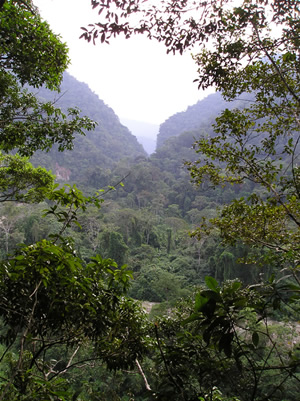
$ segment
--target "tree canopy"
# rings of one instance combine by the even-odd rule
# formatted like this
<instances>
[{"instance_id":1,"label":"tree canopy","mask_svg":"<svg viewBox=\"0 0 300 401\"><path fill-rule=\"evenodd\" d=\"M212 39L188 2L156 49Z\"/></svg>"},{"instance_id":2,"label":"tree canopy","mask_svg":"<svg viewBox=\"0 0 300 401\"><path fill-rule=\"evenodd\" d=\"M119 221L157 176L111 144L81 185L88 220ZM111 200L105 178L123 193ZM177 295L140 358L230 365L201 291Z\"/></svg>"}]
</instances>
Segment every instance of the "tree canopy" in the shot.
<instances>
[{"instance_id":1,"label":"tree canopy","mask_svg":"<svg viewBox=\"0 0 300 401\"><path fill-rule=\"evenodd\" d=\"M58 89L61 81L63 72L66 68L69 62L67 45L62 43L59 37L52 32L47 22L41 20L39 13L31 0L8 0L3 2L0 8L1 18L0 57L0 66L2 73L4 70L12 73L17 77L21 84L26 83L35 87L45 84L52 89Z\"/></svg>"},{"instance_id":2,"label":"tree canopy","mask_svg":"<svg viewBox=\"0 0 300 401\"><path fill-rule=\"evenodd\" d=\"M194 234L199 239L217 231L225 244L232 245L242 242L250 247L252 255L243 262L276 266L277 275L258 285L257 304L247 304L253 297L252 289L238 305L246 305L262 319L272 314L271 310L290 305L293 309L299 300L300 220L299 141L300 121L299 117L300 95L299 78L300 10L298 1L232 0L192 1L165 1L153 3L136 0L129 2L108 0L104 1L91 1L92 8L98 11L98 22L84 28L81 37L90 42L107 42L121 33L128 39L135 34L144 34L150 39L163 43L168 52L179 53L192 49L198 72L197 85L203 89L214 86L227 101L243 100L246 104L225 108L214 123L214 133L203 136L193 144L199 159L188 164L192 180L199 185L206 183L215 187L241 186L248 182L253 183L253 190L249 197L235 199L223 208L214 219L204 219ZM240 325L232 320L235 301L221 301L219 294L225 295L228 289L218 287L217 282L207 279L209 293L198 293L195 298L194 310L182 324L191 324L187 343L200 337L208 346L212 344L227 356L231 355L235 346L235 325ZM296 349L290 362L281 360L280 365L274 366L268 356L263 367L254 368L255 362L249 360L239 343L238 349L251 366L252 386L250 393L241 395L243 400L276 399L280 387L274 386L262 395L258 384L266 370L284 372L288 365L298 373L299 361ZM171 368L174 359L175 335L170 343L170 358L166 363L166 373L173 392L178 392L178 399L186 399L184 387L192 379L180 381L180 371ZM201 349L200 343L191 351L187 344L179 343L176 356L184 358L188 352L198 352L202 357L208 349ZM252 330L252 347L257 348L260 336ZM191 322L199 320L198 331L193 331ZM233 283L230 291L236 291L240 286ZM244 371L236 357L235 361L240 372ZM288 375L282 379L281 385L288 382ZM251 331L248 320L244 329ZM216 312L220 301L222 312ZM223 366L224 360L212 366ZM228 316L223 307L231 309ZM299 380L298 375L293 378Z\"/></svg>"},{"instance_id":3,"label":"tree canopy","mask_svg":"<svg viewBox=\"0 0 300 401\"><path fill-rule=\"evenodd\" d=\"M41 102L27 89L22 85L27 84L37 87L43 84L52 89L58 89L62 78L62 74L69 62L66 45L61 42L58 36L53 34L48 24L42 21L32 2L28 1L7 1L2 3L0 9L1 26L0 47L0 148L2 152L18 151L22 156L31 156L37 149L48 150L56 143L59 149L72 148L75 133L84 134L84 130L92 130L96 123L85 117L81 117L78 109L69 109L67 114L64 113L51 102L45 103ZM18 156L2 157L1 164L1 174L7 181L1 181L1 191L5 191L5 200L8 193L19 194L15 199L21 200L20 193L28 187L33 191L33 186L40 189L46 174L41 169L36 170L23 159L24 174L19 167L21 160ZM8 168L10 177L18 177L18 186L15 179L8 181ZM48 175L48 183L44 187L49 186L50 175ZM33 173L28 174L29 170ZM40 179L37 178L40 173ZM31 197L27 196L27 200Z\"/></svg>"}]
</instances>

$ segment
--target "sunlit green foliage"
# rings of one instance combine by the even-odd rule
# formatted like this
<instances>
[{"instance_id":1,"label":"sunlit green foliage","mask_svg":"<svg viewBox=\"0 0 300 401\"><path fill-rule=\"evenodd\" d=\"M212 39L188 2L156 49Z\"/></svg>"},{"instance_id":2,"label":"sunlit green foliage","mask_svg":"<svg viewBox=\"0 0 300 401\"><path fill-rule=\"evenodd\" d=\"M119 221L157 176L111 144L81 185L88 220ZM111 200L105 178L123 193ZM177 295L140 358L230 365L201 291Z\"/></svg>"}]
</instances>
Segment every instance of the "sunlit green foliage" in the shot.
<instances>
[{"instance_id":1,"label":"sunlit green foliage","mask_svg":"<svg viewBox=\"0 0 300 401\"><path fill-rule=\"evenodd\" d=\"M0 154L0 186L1 190L0 197L1 202L9 201L30 202L38 202L44 200L47 194L52 190L54 183L54 178L52 174L45 169L41 167L34 168L28 160L17 155L10 155Z\"/></svg>"}]
</instances>

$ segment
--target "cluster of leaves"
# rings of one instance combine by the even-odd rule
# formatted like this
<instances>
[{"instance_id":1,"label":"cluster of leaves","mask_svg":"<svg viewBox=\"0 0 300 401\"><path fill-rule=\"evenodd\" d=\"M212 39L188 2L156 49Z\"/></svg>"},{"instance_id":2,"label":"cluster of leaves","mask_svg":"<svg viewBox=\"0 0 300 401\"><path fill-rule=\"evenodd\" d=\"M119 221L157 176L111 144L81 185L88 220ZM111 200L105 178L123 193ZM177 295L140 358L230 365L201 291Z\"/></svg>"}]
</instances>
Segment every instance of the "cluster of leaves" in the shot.
<instances>
[{"instance_id":1,"label":"cluster of leaves","mask_svg":"<svg viewBox=\"0 0 300 401\"><path fill-rule=\"evenodd\" d=\"M20 157L19 155L14 155L0 154L0 186L1 190L0 197L0 202L10 201L37 202L44 200L46 195L52 190L54 183L54 178L52 174L42 167L34 168L28 159Z\"/></svg>"},{"instance_id":2,"label":"cluster of leaves","mask_svg":"<svg viewBox=\"0 0 300 401\"><path fill-rule=\"evenodd\" d=\"M66 45L60 41L59 37L52 32L47 22L41 20L41 18L31 0L20 1L16 0L13 0L4 2L0 9L1 15L1 28L0 49L1 55L0 62L1 70L10 72L19 79L22 85L26 83L36 87L38 87L45 83L51 89L58 89L62 78L62 74L69 62L68 55L68 51Z\"/></svg>"},{"instance_id":3,"label":"cluster of leaves","mask_svg":"<svg viewBox=\"0 0 300 401\"><path fill-rule=\"evenodd\" d=\"M146 34L149 39L154 39L165 44L168 52L178 52L182 54L184 50L193 46L203 41L208 41L210 36L217 28L217 23L211 14L213 12L217 12L218 1L214 0L209 3L202 1L197 2L184 0L168 1L164 1L155 4L151 3L148 4L139 0L130 1L129 3L125 0L119 1L109 0L100 2L92 0L91 3L92 8L98 10L98 15L104 16L99 23L89 24L88 28L80 28L85 32L80 36L89 42L93 39L93 44L100 37L101 42L108 42L111 37L116 37L116 35L123 34L125 38L129 38L134 34ZM130 21L131 16L135 17Z\"/></svg>"},{"instance_id":4,"label":"cluster of leaves","mask_svg":"<svg viewBox=\"0 0 300 401\"><path fill-rule=\"evenodd\" d=\"M158 353L155 360L157 369L164 378L160 383L161 399L168 399L172 396L179 400L193 400L200 396L200 399L212 399L216 386L224 395L224 399L234 399L235 395L240 400L259 400L263 399L282 400L285 387L294 386L299 380L299 370L298 349L292 345L285 345L285 351L278 343L278 339L272 333L266 317L272 307L271 302L267 304L266 299L272 294L275 286L280 291L287 291L288 287L272 282L267 288L264 284L254 287L242 287L241 282L230 281L220 285L211 277L206 277L206 287L197 291L194 296L178 305L167 318L160 318L155 324L153 330L157 339Z\"/></svg>"},{"instance_id":5,"label":"cluster of leaves","mask_svg":"<svg viewBox=\"0 0 300 401\"><path fill-rule=\"evenodd\" d=\"M58 89L62 74L69 62L66 46L51 31L48 24L42 21L32 2L28 1L6 1L0 7L1 22L0 53L0 147L3 152L8 152L17 149L22 156L30 156L38 149L49 150L56 142L60 151L66 148L71 149L75 133L84 134L84 130L92 130L96 124L88 118L80 117L78 109L71 109L65 114L51 103L43 103L21 86L26 83L36 87L44 84L51 89ZM3 200L7 199L7 194L12 194L15 199L26 201L26 197L20 194L25 187L31 188L27 200L37 198L41 192L41 185L44 184L44 192L49 184L50 175L46 177L42 169L35 169L18 156L2 157L1 168ZM20 167L23 162L24 175ZM32 193L36 188L36 195Z\"/></svg>"},{"instance_id":6,"label":"cluster of leaves","mask_svg":"<svg viewBox=\"0 0 300 401\"><path fill-rule=\"evenodd\" d=\"M1 315L4 326L0 340L7 346L7 350L12 347L20 350L17 363L12 365L5 378L2 377L1 399L12 399L18 393L32 398L28 376L39 376L50 381L65 372L72 364L60 366L57 362L53 363L48 355L56 344L75 350L90 341L94 350L87 358L91 360L104 359L110 368L126 368L133 365L137 356L144 352L141 340L144 336L138 317L138 309L134 302L121 297L128 285L130 275L124 267L119 269L114 261L97 256L86 267L75 253L71 245L66 243L60 245L44 240L28 247L24 247L14 258L1 263ZM11 393L12 398L8 398L7 391Z\"/></svg>"},{"instance_id":7,"label":"cluster of leaves","mask_svg":"<svg viewBox=\"0 0 300 401\"><path fill-rule=\"evenodd\" d=\"M90 364L99 361L105 362L110 369L131 368L135 365L137 357L143 356L147 347L145 317L137 303L125 297L132 276L125 266L120 267L111 259L102 259L98 254L87 264L77 255L70 238L65 237L64 232L66 228L77 222L77 212L86 210L89 203L100 209L101 201L98 194L92 197L86 197L75 187L53 189L49 198L55 203L44 213L55 217L60 224L59 232L51 234L49 240L43 239L31 245L23 245L6 260L1 260L1 298L0 313L3 326L1 330L1 342L3 349L1 358L2 364L7 364L6 374L1 377L0 399L15 400L22 396L24 400L41 399L41 397L72 397L75 393L66 391L69 385L67 381L61 378L67 371L81 364ZM52 359L53 353L57 347L64 355L65 360ZM81 348L88 345L92 352L82 355Z\"/></svg>"},{"instance_id":8,"label":"cluster of leaves","mask_svg":"<svg viewBox=\"0 0 300 401\"><path fill-rule=\"evenodd\" d=\"M7 255L0 263L1 367L0 400L57 400L76 399L79 393L70 387L69 382L63 377L72 367L104 361L109 369L130 368L136 363L136 358L144 354L147 344L145 332L144 315L136 303L125 296L132 275L125 266L118 267L116 261L95 256L87 263L77 255L71 239L65 235L65 230L75 223L79 226L77 213L86 211L89 204L99 209L102 202L100 193L87 197L75 186L61 187L54 185L54 176L41 167L34 168L24 156L32 155L38 149L47 151L57 142L59 150L71 149L75 133L83 134L84 129L91 130L96 124L86 117L80 117L77 109L69 109L68 116L50 102L42 103L31 93L20 86L26 83L38 87L44 84L51 89L58 89L64 70L68 64L67 49L51 31L47 23L41 21L40 16L30 0L1 2L0 69L1 103L0 143L1 153L0 176L1 201L36 202L46 199L50 205L44 213L56 221L55 230L47 240L43 238L34 243L17 247L14 254L8 254L8 242L12 227L6 215L1 217L1 224L5 237ZM5 154L17 148L20 154ZM87 354L81 351L87 345L91 351ZM9 208L5 202L6 213Z\"/></svg>"},{"instance_id":9,"label":"cluster of leaves","mask_svg":"<svg viewBox=\"0 0 300 401\"><path fill-rule=\"evenodd\" d=\"M5 71L1 71L0 80L1 92L1 96L0 100L2 105L0 116L1 120L0 127L0 139L1 149L6 152L10 151L17 148L19 153L30 157L37 149L49 151L53 144L58 143L58 150L72 149L74 137L75 133L80 134L84 134L84 130L91 130L97 124L86 117L80 117L80 110L73 108L68 109L67 115L65 114L51 102L45 103L38 100L34 94L25 89L21 89L14 76Z\"/></svg>"}]
</instances>

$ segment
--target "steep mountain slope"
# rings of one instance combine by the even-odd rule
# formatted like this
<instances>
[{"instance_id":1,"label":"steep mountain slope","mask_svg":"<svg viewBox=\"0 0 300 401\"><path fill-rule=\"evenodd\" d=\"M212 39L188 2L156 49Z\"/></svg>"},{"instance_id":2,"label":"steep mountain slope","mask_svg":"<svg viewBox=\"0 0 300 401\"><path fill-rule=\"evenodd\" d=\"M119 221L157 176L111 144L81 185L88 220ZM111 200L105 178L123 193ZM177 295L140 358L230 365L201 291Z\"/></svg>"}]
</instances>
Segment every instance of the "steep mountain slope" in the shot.
<instances>
[{"instance_id":1,"label":"steep mountain slope","mask_svg":"<svg viewBox=\"0 0 300 401\"><path fill-rule=\"evenodd\" d=\"M65 176L71 180L81 180L85 170L92 167L111 168L120 160L127 157L133 159L137 157L146 155L144 149L126 127L121 124L119 119L112 109L105 104L86 84L78 81L73 77L65 72L60 93L54 93L43 88L38 91L38 96L45 101L54 101L56 105L64 110L70 107L77 107L81 110L82 115L86 115L99 123L93 132L88 132L85 137L81 136L76 137L73 150L60 153L54 149L47 154L40 153L34 157L33 162L44 165L53 170L56 174L60 175L60 171L68 171Z\"/></svg>"},{"instance_id":2,"label":"steep mountain slope","mask_svg":"<svg viewBox=\"0 0 300 401\"><path fill-rule=\"evenodd\" d=\"M188 107L186 111L177 113L169 118L162 124L160 126L159 133L157 137L157 149L161 147L168 138L179 135L185 131L193 131L193 130L205 127L210 127L219 113L226 108L231 108L240 106L243 101L225 102L220 93L216 93L208 96L204 99L199 101L194 105Z\"/></svg>"}]
</instances>

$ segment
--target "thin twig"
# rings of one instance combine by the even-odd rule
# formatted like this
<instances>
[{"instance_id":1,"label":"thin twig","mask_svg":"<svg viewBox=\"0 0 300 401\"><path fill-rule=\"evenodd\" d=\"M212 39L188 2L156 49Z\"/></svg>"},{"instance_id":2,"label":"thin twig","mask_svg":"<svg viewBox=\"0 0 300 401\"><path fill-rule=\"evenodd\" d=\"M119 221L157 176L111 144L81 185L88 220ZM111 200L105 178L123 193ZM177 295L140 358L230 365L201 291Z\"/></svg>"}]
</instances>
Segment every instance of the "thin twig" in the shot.
<instances>
[{"instance_id":1,"label":"thin twig","mask_svg":"<svg viewBox=\"0 0 300 401\"><path fill-rule=\"evenodd\" d=\"M136 358L135 362L142 377L144 381L146 389L149 391L152 391L150 386L145 375L141 366L138 360Z\"/></svg>"}]
</instances>

